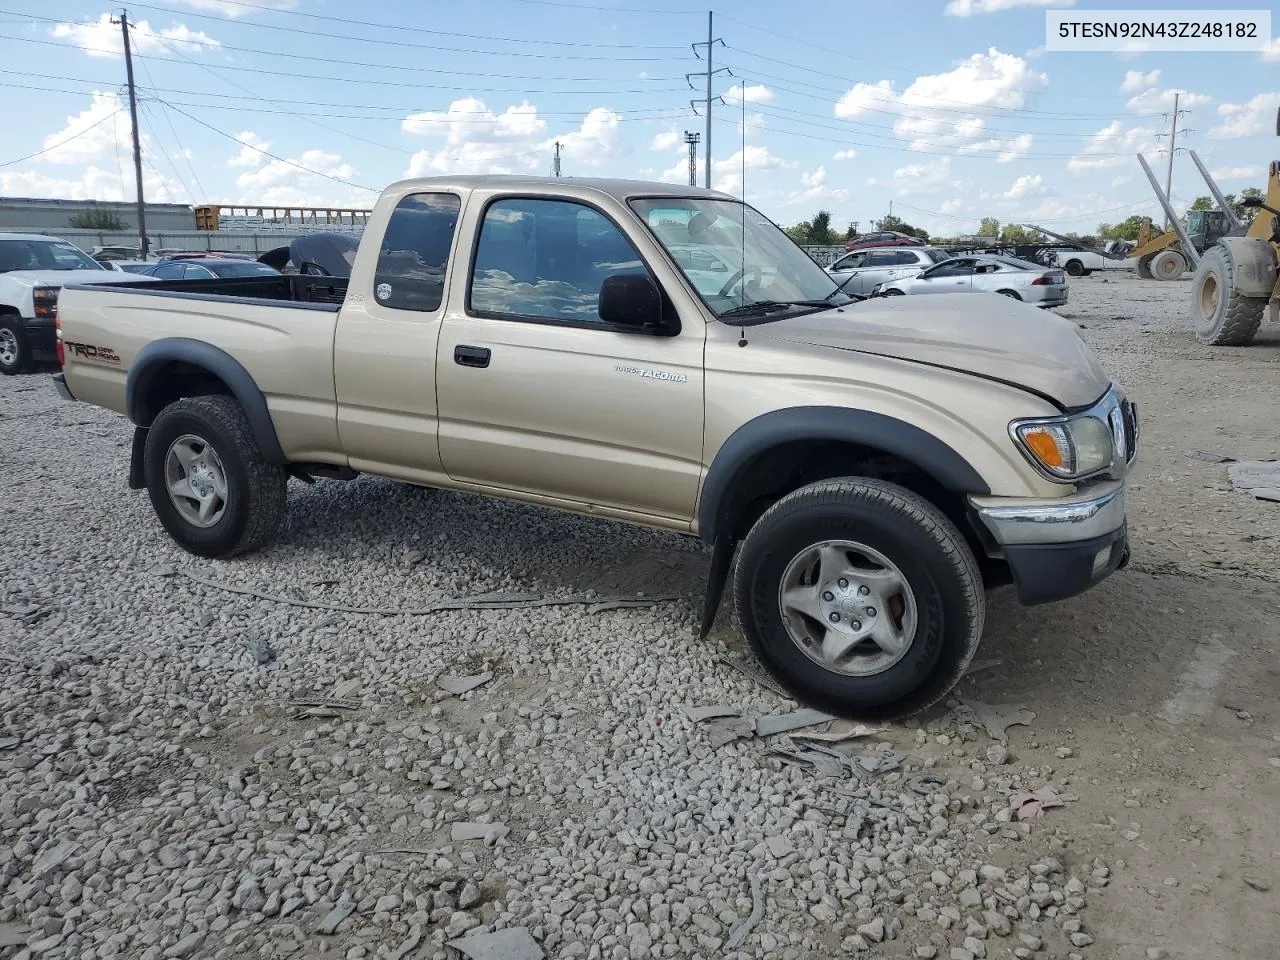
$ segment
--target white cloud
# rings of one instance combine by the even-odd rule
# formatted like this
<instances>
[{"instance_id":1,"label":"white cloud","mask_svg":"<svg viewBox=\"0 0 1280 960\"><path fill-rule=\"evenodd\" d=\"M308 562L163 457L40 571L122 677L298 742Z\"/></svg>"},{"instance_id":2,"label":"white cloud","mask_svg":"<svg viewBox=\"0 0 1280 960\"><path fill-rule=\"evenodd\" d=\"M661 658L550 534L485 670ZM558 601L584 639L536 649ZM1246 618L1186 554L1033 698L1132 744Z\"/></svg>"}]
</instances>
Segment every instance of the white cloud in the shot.
<instances>
[{"instance_id":1,"label":"white cloud","mask_svg":"<svg viewBox=\"0 0 1280 960\"><path fill-rule=\"evenodd\" d=\"M734 104L741 105L744 100L748 103L771 103L775 98L775 93L764 84L744 86L736 85L732 86L722 97L727 104Z\"/></svg>"},{"instance_id":2,"label":"white cloud","mask_svg":"<svg viewBox=\"0 0 1280 960\"><path fill-rule=\"evenodd\" d=\"M134 54L150 54L176 51L188 54L198 54L211 47L220 47L219 42L203 32L192 30L181 24L155 30L145 20L132 23L131 46ZM68 39L91 57L123 57L123 39L119 26L111 22L111 15L103 12L97 21L73 23L57 23L50 32L56 38Z\"/></svg>"},{"instance_id":3,"label":"white cloud","mask_svg":"<svg viewBox=\"0 0 1280 960\"><path fill-rule=\"evenodd\" d=\"M1264 169L1263 165L1251 166L1246 166L1229 167L1211 171L1212 177L1217 181L1221 182L1246 179L1251 180L1261 180Z\"/></svg>"},{"instance_id":4,"label":"white cloud","mask_svg":"<svg viewBox=\"0 0 1280 960\"><path fill-rule=\"evenodd\" d=\"M0 170L0 194L15 196L57 197L76 200L131 201L135 200L134 179L130 168L124 177L113 167L108 170L91 164L74 177L64 178L50 176L33 170L13 171ZM165 202L189 202L191 198L174 184L144 166L144 193L148 201Z\"/></svg>"},{"instance_id":5,"label":"white cloud","mask_svg":"<svg viewBox=\"0 0 1280 960\"><path fill-rule=\"evenodd\" d=\"M714 160L711 167L713 188L726 193L739 193L743 187L742 172L744 168L749 171L764 171L795 167L797 163L784 160L771 153L766 146L756 145L748 145L724 160ZM687 162L679 166L687 177ZM685 178L680 177L673 182L679 182Z\"/></svg>"},{"instance_id":6,"label":"white cloud","mask_svg":"<svg viewBox=\"0 0 1280 960\"><path fill-rule=\"evenodd\" d=\"M1031 60L1041 58L1047 51L1044 45L1030 48L1024 53L1024 59Z\"/></svg>"},{"instance_id":7,"label":"white cloud","mask_svg":"<svg viewBox=\"0 0 1280 960\"><path fill-rule=\"evenodd\" d=\"M940 213L950 215L958 213L964 209L965 203L963 199L959 198L951 198L942 203L939 210Z\"/></svg>"},{"instance_id":8,"label":"white cloud","mask_svg":"<svg viewBox=\"0 0 1280 960\"><path fill-rule=\"evenodd\" d=\"M1050 193L1043 180L1042 175L1020 175L1003 196L1008 199L1024 199L1044 196Z\"/></svg>"},{"instance_id":9,"label":"white cloud","mask_svg":"<svg viewBox=\"0 0 1280 960\"><path fill-rule=\"evenodd\" d=\"M1276 36L1267 47L1261 52L1260 59L1264 61L1276 61L1280 60L1280 36Z\"/></svg>"},{"instance_id":10,"label":"white cloud","mask_svg":"<svg viewBox=\"0 0 1280 960\"><path fill-rule=\"evenodd\" d=\"M838 161L855 159L858 155L858 150L850 148L848 149L843 149L836 152L832 158Z\"/></svg>"},{"instance_id":11,"label":"white cloud","mask_svg":"<svg viewBox=\"0 0 1280 960\"><path fill-rule=\"evenodd\" d=\"M656 134L650 144L650 149L660 151L669 151L678 147L683 147L683 138L681 133L675 130L670 130Z\"/></svg>"},{"instance_id":12,"label":"white cloud","mask_svg":"<svg viewBox=\"0 0 1280 960\"><path fill-rule=\"evenodd\" d=\"M546 121L538 115L537 108L526 101L509 107L500 114L492 112L479 98L467 97L452 102L447 111L412 114L401 121L404 132L442 141L439 149L422 149L413 155L405 176L423 176L449 173L482 174L534 173L548 168L556 140L560 142L564 161L571 166L598 166L622 154L624 146L620 136L621 116L607 107L592 108L577 129L549 136ZM681 142L674 130L656 136L651 149L675 149Z\"/></svg>"},{"instance_id":13,"label":"white cloud","mask_svg":"<svg viewBox=\"0 0 1280 960\"><path fill-rule=\"evenodd\" d=\"M993 153L1006 162L1026 154L1034 139L1028 133L1012 137L986 131L983 116L965 114L962 107L1024 109L1032 95L1048 86L1048 76L1031 68L1026 59L991 48L985 53L974 54L945 73L919 76L899 94L890 80L853 85L836 103L835 115L845 120L871 112L885 112L898 115L892 127L899 137L909 140L912 150L962 150L969 153Z\"/></svg>"},{"instance_id":14,"label":"white cloud","mask_svg":"<svg viewBox=\"0 0 1280 960\"><path fill-rule=\"evenodd\" d=\"M356 169L339 155L318 149L307 149L298 157L281 160L271 160L256 170L243 173L237 177L236 184L240 189L242 202L287 205L320 205L334 203L349 205L368 205L372 197L362 191L344 193L345 199L337 199L341 186L334 184L330 177L348 180L356 175Z\"/></svg>"},{"instance_id":15,"label":"white cloud","mask_svg":"<svg viewBox=\"0 0 1280 960\"><path fill-rule=\"evenodd\" d=\"M244 131L236 135L236 139L254 146L242 146L239 152L228 160L228 165L234 167L257 167L263 162L265 158L262 152L270 148L270 143L261 139L253 131ZM256 151L253 147L257 147Z\"/></svg>"},{"instance_id":16,"label":"white cloud","mask_svg":"<svg viewBox=\"0 0 1280 960\"><path fill-rule=\"evenodd\" d=\"M214 11L228 17L235 17L251 15L260 9L281 10L287 10L294 9L297 5L297 0L252 0L252 6L241 3L237 3L230 0L176 0L176 2L194 9Z\"/></svg>"},{"instance_id":17,"label":"white cloud","mask_svg":"<svg viewBox=\"0 0 1280 960\"><path fill-rule=\"evenodd\" d=\"M1076 173L1122 166L1132 162L1135 153L1147 153L1158 149L1157 131L1142 126L1127 127L1119 120L1115 120L1095 133L1085 146L1082 152L1069 160L1067 165L1069 172Z\"/></svg>"},{"instance_id":18,"label":"white cloud","mask_svg":"<svg viewBox=\"0 0 1280 960\"><path fill-rule=\"evenodd\" d=\"M1121 91L1127 93L1134 93L1158 84L1161 74L1160 69L1155 69L1145 74L1138 70L1127 71L1121 86Z\"/></svg>"},{"instance_id":19,"label":"white cloud","mask_svg":"<svg viewBox=\"0 0 1280 960\"><path fill-rule=\"evenodd\" d=\"M1133 177L1130 175L1116 175L1110 182L1110 186L1113 188L1119 187L1132 181Z\"/></svg>"},{"instance_id":20,"label":"white cloud","mask_svg":"<svg viewBox=\"0 0 1280 960\"><path fill-rule=\"evenodd\" d=\"M41 146L46 149L55 144L60 144L40 157L40 162L67 165L84 164L94 160L104 161L114 156L130 157L132 148L130 119L117 92L95 92L91 96L90 106L77 114L67 117L63 128L47 136Z\"/></svg>"},{"instance_id":21,"label":"white cloud","mask_svg":"<svg viewBox=\"0 0 1280 960\"><path fill-rule=\"evenodd\" d=\"M995 13L1019 7L1070 7L1074 5L1074 0L950 0L945 9L946 15L960 17Z\"/></svg>"},{"instance_id":22,"label":"white cloud","mask_svg":"<svg viewBox=\"0 0 1280 960\"><path fill-rule=\"evenodd\" d=\"M934 161L905 165L894 170L890 178L883 181L872 178L867 181L868 185L893 189L901 198L916 194L924 194L936 192L944 186L964 188L967 184L951 180L950 157L943 156Z\"/></svg>"},{"instance_id":23,"label":"white cloud","mask_svg":"<svg viewBox=\"0 0 1280 960\"><path fill-rule=\"evenodd\" d=\"M826 170L824 166L820 166L810 173L803 173L801 176L802 185L809 188L822 186L825 182L826 178Z\"/></svg>"},{"instance_id":24,"label":"white cloud","mask_svg":"<svg viewBox=\"0 0 1280 960\"><path fill-rule=\"evenodd\" d=\"M1208 136L1226 139L1236 139L1260 133L1270 129L1275 120L1277 107L1280 106L1280 93L1272 92L1259 94L1247 102L1239 104L1225 103L1219 105L1218 112L1224 123L1210 130Z\"/></svg>"},{"instance_id":25,"label":"white cloud","mask_svg":"<svg viewBox=\"0 0 1280 960\"><path fill-rule=\"evenodd\" d=\"M800 175L801 189L789 194L779 202L779 206L797 206L821 203L846 203L851 195L849 189L831 186L827 182L827 170L821 165L814 170Z\"/></svg>"},{"instance_id":26,"label":"white cloud","mask_svg":"<svg viewBox=\"0 0 1280 960\"><path fill-rule=\"evenodd\" d=\"M1168 112L1173 109L1176 95L1179 109L1188 109L1206 104L1212 101L1212 97L1205 95L1193 93L1183 89L1163 89L1151 88L1129 99L1126 105L1129 110L1141 113L1151 113Z\"/></svg>"}]
</instances>

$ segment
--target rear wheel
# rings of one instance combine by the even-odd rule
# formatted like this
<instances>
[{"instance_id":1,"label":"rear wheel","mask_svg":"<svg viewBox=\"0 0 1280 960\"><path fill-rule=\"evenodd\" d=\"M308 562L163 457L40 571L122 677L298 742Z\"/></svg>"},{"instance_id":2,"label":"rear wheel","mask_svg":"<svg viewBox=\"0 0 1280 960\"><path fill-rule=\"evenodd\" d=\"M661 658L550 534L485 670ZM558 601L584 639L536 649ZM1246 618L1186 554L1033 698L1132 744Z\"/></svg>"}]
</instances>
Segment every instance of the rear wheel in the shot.
<instances>
[{"instance_id":1,"label":"rear wheel","mask_svg":"<svg viewBox=\"0 0 1280 960\"><path fill-rule=\"evenodd\" d=\"M903 291L898 289L891 289L884 290L883 295L886 296L900 296L904 295Z\"/></svg>"},{"instance_id":2,"label":"rear wheel","mask_svg":"<svg viewBox=\"0 0 1280 960\"><path fill-rule=\"evenodd\" d=\"M1209 345L1244 346L1252 341L1261 323L1266 308L1267 298L1253 298L1241 296L1234 288L1234 262L1228 249L1222 246L1215 246L1206 251L1197 270L1192 284L1191 307L1195 336L1199 342Z\"/></svg>"},{"instance_id":3,"label":"rear wheel","mask_svg":"<svg viewBox=\"0 0 1280 960\"><path fill-rule=\"evenodd\" d=\"M1085 275L1085 270L1082 262L1077 259L1072 259L1067 261L1064 269L1069 276L1078 277Z\"/></svg>"},{"instance_id":4,"label":"rear wheel","mask_svg":"<svg viewBox=\"0 0 1280 960\"><path fill-rule=\"evenodd\" d=\"M1022 300L1022 297L1015 291L1007 289L997 291L999 294L1016 300Z\"/></svg>"},{"instance_id":5,"label":"rear wheel","mask_svg":"<svg viewBox=\"0 0 1280 960\"><path fill-rule=\"evenodd\" d=\"M1154 279L1151 267L1151 263L1154 255L1148 255L1139 259L1137 263L1137 272L1139 277L1143 279Z\"/></svg>"},{"instance_id":6,"label":"rear wheel","mask_svg":"<svg viewBox=\"0 0 1280 960\"><path fill-rule=\"evenodd\" d=\"M227 557L257 549L273 537L282 522L285 510L287 476L283 468L264 461L246 417L236 401L226 396L205 396L179 400L163 409L148 431L143 462L147 488L156 515L173 539L192 554L208 557Z\"/></svg>"},{"instance_id":7,"label":"rear wheel","mask_svg":"<svg viewBox=\"0 0 1280 960\"><path fill-rule=\"evenodd\" d=\"M909 716L937 702L958 682L977 648L985 619L985 597L977 565L965 538L935 506L903 487L877 479L841 478L808 485L779 500L753 526L742 546L734 578L735 608L751 649L783 686L808 705L837 715L881 719Z\"/></svg>"},{"instance_id":8,"label":"rear wheel","mask_svg":"<svg viewBox=\"0 0 1280 960\"><path fill-rule=\"evenodd\" d=\"M19 318L0 318L0 374L13 375L30 372L33 367L31 350Z\"/></svg>"},{"instance_id":9,"label":"rear wheel","mask_svg":"<svg viewBox=\"0 0 1280 960\"><path fill-rule=\"evenodd\" d=\"M1187 271L1187 261L1181 252L1169 249L1156 254L1151 262L1150 268L1153 278L1164 281L1175 280L1179 278Z\"/></svg>"}]
</instances>

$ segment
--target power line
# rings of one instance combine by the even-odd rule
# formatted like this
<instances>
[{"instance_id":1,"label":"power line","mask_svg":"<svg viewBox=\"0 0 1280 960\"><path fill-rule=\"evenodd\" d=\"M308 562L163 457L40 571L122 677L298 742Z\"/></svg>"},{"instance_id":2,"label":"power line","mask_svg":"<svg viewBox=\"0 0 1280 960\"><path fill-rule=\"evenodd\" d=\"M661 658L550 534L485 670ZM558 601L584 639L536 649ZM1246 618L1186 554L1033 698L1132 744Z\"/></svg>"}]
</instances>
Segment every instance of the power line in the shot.
<instances>
[{"instance_id":1,"label":"power line","mask_svg":"<svg viewBox=\"0 0 1280 960\"><path fill-rule=\"evenodd\" d=\"M142 105L142 113L144 118L150 121L144 129L149 134L152 143L156 145L168 164L176 179L182 186L192 204L198 203L194 193L174 162L166 147L155 132L154 122L144 101ZM156 165L150 158L144 156L144 162L150 165L153 172L162 184L164 179Z\"/></svg>"},{"instance_id":2,"label":"power line","mask_svg":"<svg viewBox=\"0 0 1280 960\"><path fill-rule=\"evenodd\" d=\"M202 184L194 166L191 161L190 153L185 148L167 111L160 110L178 148L180 154L183 158L201 194L207 198L208 194ZM142 65L149 81L154 87L154 80L145 61ZM151 115L144 102L144 111Z\"/></svg>"},{"instance_id":3,"label":"power line","mask_svg":"<svg viewBox=\"0 0 1280 960\"><path fill-rule=\"evenodd\" d=\"M393 24L374 22L295 10L284 10L236 0L220 0L233 5L293 17L297 17L401 33L406 32L473 40L584 48L619 49L685 50L684 45L621 44L609 44L527 38L504 37L453 32L412 26L401 23ZM237 20L233 17L194 12L190 10L137 2L130 6L190 17L210 20L258 29L267 29L332 38L332 33L302 30L296 27ZM344 40L365 40L378 43L390 43L381 39L350 37L343 37ZM394 45L408 45L402 42Z\"/></svg>"},{"instance_id":4,"label":"power line","mask_svg":"<svg viewBox=\"0 0 1280 960\"><path fill-rule=\"evenodd\" d=\"M26 161L50 152L85 135L106 121L122 111L123 107L118 107L113 112L99 119L87 127L73 135L33 153L11 160L0 163L0 167L9 166Z\"/></svg>"},{"instance_id":5,"label":"power line","mask_svg":"<svg viewBox=\"0 0 1280 960\"><path fill-rule=\"evenodd\" d=\"M159 102L181 114L199 125L227 139L301 171L351 187L373 193L381 193L378 189L372 188L332 175L315 170L297 162L277 155L256 145L242 140L222 130L163 100L157 100Z\"/></svg>"},{"instance_id":6,"label":"power line","mask_svg":"<svg viewBox=\"0 0 1280 960\"><path fill-rule=\"evenodd\" d=\"M572 96L605 96L680 92L683 88L678 87L610 90L578 88L574 89L516 88L479 88L472 86L425 85L420 83L308 74L243 66L221 65L218 69L300 79L403 88L418 90L427 89L469 93L536 94ZM102 48L93 48L20 36L0 35L3 39L54 47L62 50L75 49L90 53L118 55L118 51ZM147 59L152 62L197 65L193 61L139 54L138 59Z\"/></svg>"}]
</instances>

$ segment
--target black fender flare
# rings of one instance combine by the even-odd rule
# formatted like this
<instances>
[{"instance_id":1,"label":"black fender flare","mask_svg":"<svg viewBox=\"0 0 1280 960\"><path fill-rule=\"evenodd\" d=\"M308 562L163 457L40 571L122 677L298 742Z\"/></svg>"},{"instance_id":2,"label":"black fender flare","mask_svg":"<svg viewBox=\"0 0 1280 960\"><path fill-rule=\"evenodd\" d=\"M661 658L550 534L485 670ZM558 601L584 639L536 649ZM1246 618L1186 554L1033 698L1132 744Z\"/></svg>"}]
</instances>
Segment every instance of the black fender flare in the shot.
<instances>
[{"instance_id":1,"label":"black fender flare","mask_svg":"<svg viewBox=\"0 0 1280 960\"><path fill-rule=\"evenodd\" d=\"M806 406L772 411L744 423L725 441L713 460L703 484L697 509L698 535L713 551L701 621L701 636L707 636L715 617L736 542L728 509L736 479L761 457L782 445L799 440L839 441L859 444L893 454L923 470L948 490L975 495L989 495L990 487L967 460L945 442L917 426L880 413L840 407Z\"/></svg>"},{"instance_id":2,"label":"black fender flare","mask_svg":"<svg viewBox=\"0 0 1280 960\"><path fill-rule=\"evenodd\" d=\"M179 361L202 369L223 381L244 411L257 444L265 460L283 466L286 462L265 397L243 365L227 352L208 343L189 338L173 337L153 341L140 350L131 364L126 383L126 408L130 418L138 428L148 429L160 411L150 409L146 400L149 387L166 363Z\"/></svg>"},{"instance_id":3,"label":"black fender flare","mask_svg":"<svg viewBox=\"0 0 1280 960\"><path fill-rule=\"evenodd\" d=\"M841 441L876 448L914 464L949 490L976 495L990 494L989 486L967 460L946 443L916 425L879 413L840 407L806 406L777 410L755 418L742 425L725 441L711 463L703 486L697 512L699 537L709 545L716 543L726 519L724 505L730 501L734 481L744 469L771 449L796 440Z\"/></svg>"}]
</instances>

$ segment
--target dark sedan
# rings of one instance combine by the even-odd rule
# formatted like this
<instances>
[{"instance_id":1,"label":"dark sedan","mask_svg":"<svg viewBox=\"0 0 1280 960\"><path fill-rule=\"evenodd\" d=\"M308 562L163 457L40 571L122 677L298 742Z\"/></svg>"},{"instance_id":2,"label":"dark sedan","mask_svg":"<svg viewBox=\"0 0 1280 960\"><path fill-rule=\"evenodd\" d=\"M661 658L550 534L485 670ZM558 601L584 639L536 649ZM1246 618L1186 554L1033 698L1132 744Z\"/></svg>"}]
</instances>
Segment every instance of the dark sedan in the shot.
<instances>
[{"instance_id":1,"label":"dark sedan","mask_svg":"<svg viewBox=\"0 0 1280 960\"><path fill-rule=\"evenodd\" d=\"M265 276L281 276L280 271L258 261L233 258L203 257L189 260L177 259L159 263L147 270L145 275L162 280L184 280L226 278L241 278Z\"/></svg>"}]
</instances>

